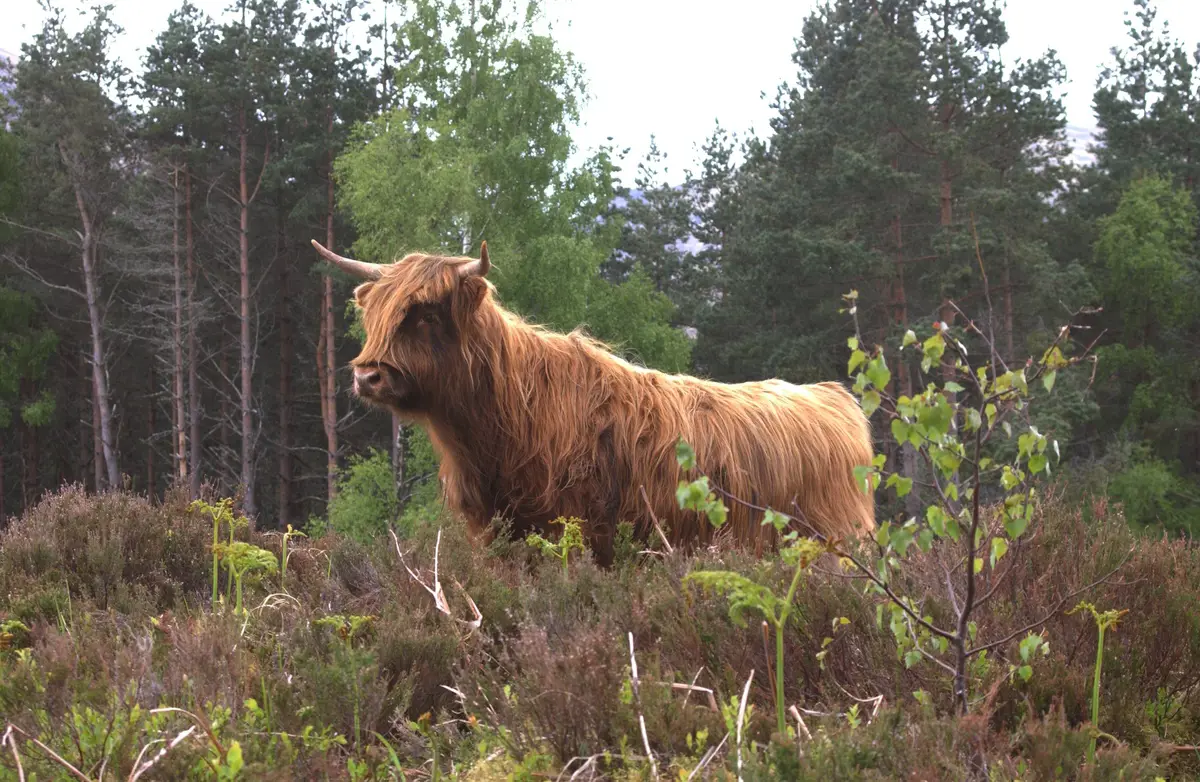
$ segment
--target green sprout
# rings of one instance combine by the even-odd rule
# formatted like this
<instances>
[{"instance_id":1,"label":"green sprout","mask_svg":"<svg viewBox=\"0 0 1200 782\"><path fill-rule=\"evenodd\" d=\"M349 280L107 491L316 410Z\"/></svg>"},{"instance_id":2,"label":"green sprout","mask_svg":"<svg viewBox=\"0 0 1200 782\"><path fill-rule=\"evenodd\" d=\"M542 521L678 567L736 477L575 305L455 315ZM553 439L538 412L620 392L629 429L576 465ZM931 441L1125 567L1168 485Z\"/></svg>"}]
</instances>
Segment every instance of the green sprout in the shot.
<instances>
[{"instance_id":1,"label":"green sprout","mask_svg":"<svg viewBox=\"0 0 1200 782\"><path fill-rule=\"evenodd\" d=\"M236 596L235 613L243 614L243 581L248 574L258 571L273 573L278 570L278 561L273 553L249 543L239 541L226 544L220 542L214 546L214 550L230 571L236 585Z\"/></svg>"},{"instance_id":2,"label":"green sprout","mask_svg":"<svg viewBox=\"0 0 1200 782\"><path fill-rule=\"evenodd\" d=\"M541 550L545 556L561 560L564 575L568 572L569 558L572 549L577 549L582 552L585 548L582 532L583 521L575 517L566 518L560 517L550 523L563 525L563 532L558 542L552 542L536 532L531 534L526 538L527 544Z\"/></svg>"}]
</instances>

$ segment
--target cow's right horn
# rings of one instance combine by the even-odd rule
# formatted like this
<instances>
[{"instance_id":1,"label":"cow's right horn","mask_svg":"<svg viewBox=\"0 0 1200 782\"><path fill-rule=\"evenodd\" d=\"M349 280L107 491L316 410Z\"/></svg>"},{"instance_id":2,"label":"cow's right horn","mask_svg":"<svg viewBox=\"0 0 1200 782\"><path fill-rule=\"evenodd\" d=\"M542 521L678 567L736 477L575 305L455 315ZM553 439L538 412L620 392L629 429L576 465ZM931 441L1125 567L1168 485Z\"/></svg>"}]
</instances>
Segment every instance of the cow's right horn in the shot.
<instances>
[{"instance_id":1,"label":"cow's right horn","mask_svg":"<svg viewBox=\"0 0 1200 782\"><path fill-rule=\"evenodd\" d=\"M490 261L487 249L486 240L481 245L480 257L476 260L474 260L459 266L459 275L464 278L472 276L486 276L491 267Z\"/></svg>"},{"instance_id":2,"label":"cow's right horn","mask_svg":"<svg viewBox=\"0 0 1200 782\"><path fill-rule=\"evenodd\" d=\"M383 269L381 265L346 258L330 251L314 239L310 242L321 256L350 275L363 280L373 281L381 278Z\"/></svg>"}]
</instances>

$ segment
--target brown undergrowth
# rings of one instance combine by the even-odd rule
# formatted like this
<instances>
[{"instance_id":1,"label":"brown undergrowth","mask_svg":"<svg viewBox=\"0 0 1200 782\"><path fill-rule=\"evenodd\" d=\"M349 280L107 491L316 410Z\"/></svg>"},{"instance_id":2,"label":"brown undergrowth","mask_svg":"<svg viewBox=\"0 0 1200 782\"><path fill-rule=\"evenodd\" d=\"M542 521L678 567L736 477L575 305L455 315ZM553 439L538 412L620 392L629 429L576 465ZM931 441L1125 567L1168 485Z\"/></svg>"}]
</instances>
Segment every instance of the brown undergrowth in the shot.
<instances>
[{"instance_id":1,"label":"brown undergrowth","mask_svg":"<svg viewBox=\"0 0 1200 782\"><path fill-rule=\"evenodd\" d=\"M934 666L905 667L888 627L877 622L877 600L835 562L819 561L804 579L785 636L785 693L797 736L775 736L773 654L755 617L744 626L730 620L728 601L681 584L693 569L730 569L776 589L792 576L784 565L728 550L641 553L626 544L611 571L575 555L567 567L503 536L487 551L470 544L460 523L446 517L419 526L410 538L367 545L331 536L290 540L286 581L276 572L247 587L245 616L211 600L211 520L174 494L158 505L122 492L93 496L69 487L46 499L0 535L0 726L13 726L0 750L0 779L65 778L129 778L178 738L141 778L372 779L646 778L652 767L664 778L736 778L740 726L742 779L1179 779L1200 770L1200 551L1192 543L1133 536L1119 513L1101 502L1085 508L1049 499L1038 535L1009 555L1021 561L976 616L980 632L1003 638L1059 605L1062 597L1128 559L1115 576L1081 596L1100 608L1128 610L1105 640L1098 758L1086 765L1097 628L1086 614L1058 611L1043 627L1050 652L1034 659L1029 680L1011 674L1019 638L972 666L972 714L955 718L951 680ZM907 594L928 595L923 611L938 618L941 566L917 556L903 572ZM280 555L282 537L247 527L237 537ZM631 636L641 685L631 688ZM739 700L749 677L749 708L739 721ZM440 589L447 614L426 587Z\"/></svg>"}]
</instances>

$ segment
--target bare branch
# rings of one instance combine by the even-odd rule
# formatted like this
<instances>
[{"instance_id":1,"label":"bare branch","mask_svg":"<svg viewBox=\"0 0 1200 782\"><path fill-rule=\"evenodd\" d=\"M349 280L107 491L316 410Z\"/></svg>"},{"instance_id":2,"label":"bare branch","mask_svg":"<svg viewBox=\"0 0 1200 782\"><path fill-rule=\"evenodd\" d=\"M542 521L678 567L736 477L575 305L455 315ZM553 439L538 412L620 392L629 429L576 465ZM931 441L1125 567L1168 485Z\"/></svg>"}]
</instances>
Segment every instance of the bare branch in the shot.
<instances>
[{"instance_id":1,"label":"bare branch","mask_svg":"<svg viewBox=\"0 0 1200 782\"><path fill-rule=\"evenodd\" d=\"M651 766L651 779L658 779L657 763L650 746L640 696L640 685L636 658L635 654L633 633L629 631L628 636L631 666L631 679L634 698L637 708L639 724L644 747Z\"/></svg>"},{"instance_id":2,"label":"bare branch","mask_svg":"<svg viewBox=\"0 0 1200 782\"><path fill-rule=\"evenodd\" d=\"M4 253L2 257L19 271L35 280L40 284L52 289L71 294L81 299L86 299L84 293L75 288L65 285L53 283L45 279L40 273L36 271L25 261L9 253Z\"/></svg>"},{"instance_id":3,"label":"bare branch","mask_svg":"<svg viewBox=\"0 0 1200 782\"><path fill-rule=\"evenodd\" d=\"M1109 579L1127 563L1135 549L1131 549L1118 565L1099 578L1087 585L1065 595L1056 603L1054 607L1041 618L1002 638L973 648L967 651L968 657L995 649L1008 643L1020 636L1038 628L1047 622L1064 607L1069 600L1105 582Z\"/></svg>"}]
</instances>

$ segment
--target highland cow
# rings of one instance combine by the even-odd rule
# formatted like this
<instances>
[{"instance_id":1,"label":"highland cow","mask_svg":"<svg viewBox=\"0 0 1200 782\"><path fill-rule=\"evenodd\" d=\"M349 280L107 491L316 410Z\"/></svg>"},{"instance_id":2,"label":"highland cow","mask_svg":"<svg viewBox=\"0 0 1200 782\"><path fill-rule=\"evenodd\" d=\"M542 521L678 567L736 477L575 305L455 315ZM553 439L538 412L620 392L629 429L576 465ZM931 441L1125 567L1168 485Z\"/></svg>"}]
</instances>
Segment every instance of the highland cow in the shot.
<instances>
[{"instance_id":1,"label":"highland cow","mask_svg":"<svg viewBox=\"0 0 1200 782\"><path fill-rule=\"evenodd\" d=\"M559 334L528 323L499 305L486 275L490 266L485 242L478 259L412 254L393 264L371 264L342 257L312 241L321 256L363 282L353 292L367 336L361 353L351 362L356 396L424 427L441 459L440 473L448 506L465 516L472 533L490 541L497 518L511 522L511 533L546 532L556 517L579 517L597 562L611 564L616 525L630 521L640 539L656 534L655 519L674 546L710 542L715 530L700 513L679 509L676 492L681 476L674 449L681 436L694 447L697 468L735 497L798 516L822 534L843 538L871 533L875 526L874 497L860 488L853 468L872 462L870 427L854 397L837 382L794 385L778 380L726 384L651 370L623 360L583 333ZM739 502L731 502L723 533L760 550L775 540L775 530L761 524L762 513Z\"/></svg>"}]
</instances>

